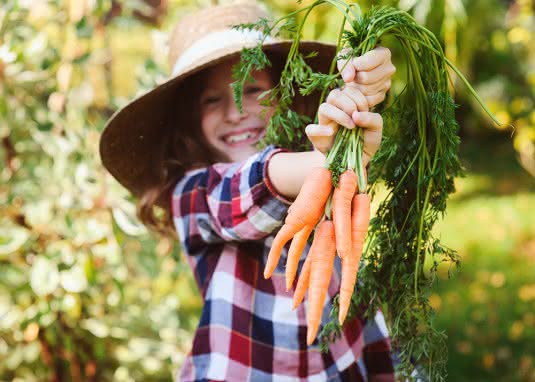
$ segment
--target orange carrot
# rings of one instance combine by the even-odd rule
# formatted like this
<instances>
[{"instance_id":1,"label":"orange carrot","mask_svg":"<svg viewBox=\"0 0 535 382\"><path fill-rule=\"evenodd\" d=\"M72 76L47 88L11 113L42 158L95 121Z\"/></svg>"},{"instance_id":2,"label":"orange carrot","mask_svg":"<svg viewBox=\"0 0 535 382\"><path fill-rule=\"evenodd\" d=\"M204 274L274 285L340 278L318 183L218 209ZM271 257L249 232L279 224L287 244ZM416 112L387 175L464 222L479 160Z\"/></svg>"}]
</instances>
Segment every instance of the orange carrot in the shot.
<instances>
[{"instance_id":1,"label":"orange carrot","mask_svg":"<svg viewBox=\"0 0 535 382\"><path fill-rule=\"evenodd\" d=\"M309 225L311 226L306 226L296 235L294 237L288 252L286 266L286 289L289 290L293 283L301 254L307 243L307 241L314 227L315 226Z\"/></svg>"},{"instance_id":2,"label":"orange carrot","mask_svg":"<svg viewBox=\"0 0 535 382\"><path fill-rule=\"evenodd\" d=\"M341 258L345 258L351 249L351 205L353 197L357 188L357 174L352 170L347 170L340 175L338 187L334 189L332 201L332 214L336 235L336 248Z\"/></svg>"},{"instance_id":3,"label":"orange carrot","mask_svg":"<svg viewBox=\"0 0 535 382\"><path fill-rule=\"evenodd\" d=\"M283 225L275 237L272 244L264 270L264 277L269 278L275 269L278 263L282 249L287 242L306 226L315 226L323 214L325 205L332 189L331 172L326 168L316 166L306 178L296 199L292 205Z\"/></svg>"},{"instance_id":4,"label":"orange carrot","mask_svg":"<svg viewBox=\"0 0 535 382\"><path fill-rule=\"evenodd\" d=\"M310 345L316 337L322 315L324 303L332 271L336 249L334 225L332 221L324 220L318 225L310 251L308 256L311 256L311 265L309 287L307 319L307 344Z\"/></svg>"},{"instance_id":5,"label":"orange carrot","mask_svg":"<svg viewBox=\"0 0 535 382\"><path fill-rule=\"evenodd\" d=\"M342 276L340 289L339 306L339 323L343 324L348 311L355 284L365 239L368 228L370 217L370 198L368 194L357 194L353 197L351 209L351 230L352 248L349 255L342 259Z\"/></svg>"},{"instance_id":6,"label":"orange carrot","mask_svg":"<svg viewBox=\"0 0 535 382\"><path fill-rule=\"evenodd\" d=\"M296 309L299 304L301 303L304 298L305 293L309 286L310 275L311 263L311 257L312 256L308 255L303 265L298 281L294 294L293 301L293 309Z\"/></svg>"}]
</instances>

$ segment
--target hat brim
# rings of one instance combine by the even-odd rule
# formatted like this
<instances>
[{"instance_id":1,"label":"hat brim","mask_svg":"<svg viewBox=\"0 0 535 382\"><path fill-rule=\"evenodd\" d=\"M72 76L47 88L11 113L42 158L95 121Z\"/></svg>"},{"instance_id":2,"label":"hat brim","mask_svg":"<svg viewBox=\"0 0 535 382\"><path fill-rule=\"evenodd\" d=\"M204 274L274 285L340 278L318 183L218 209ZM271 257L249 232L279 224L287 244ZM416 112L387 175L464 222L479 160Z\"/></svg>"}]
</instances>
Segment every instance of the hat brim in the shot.
<instances>
[{"instance_id":1,"label":"hat brim","mask_svg":"<svg viewBox=\"0 0 535 382\"><path fill-rule=\"evenodd\" d=\"M229 59L240 55L240 49L219 56L185 71L135 99L115 113L107 122L100 139L99 148L101 160L105 168L125 187L136 197L140 197L143 192L160 181L157 170L159 161L158 154L162 152L164 132L169 121L169 113L176 108L176 93L177 87L193 74ZM336 52L336 46L314 41L302 41L299 48L301 53L308 54L317 51L317 55L307 59L307 63L316 71L327 73ZM263 50L269 58L271 54L282 54L286 56L291 45L290 40L263 45ZM160 199L157 203L160 207L169 208L170 201Z\"/></svg>"}]
</instances>

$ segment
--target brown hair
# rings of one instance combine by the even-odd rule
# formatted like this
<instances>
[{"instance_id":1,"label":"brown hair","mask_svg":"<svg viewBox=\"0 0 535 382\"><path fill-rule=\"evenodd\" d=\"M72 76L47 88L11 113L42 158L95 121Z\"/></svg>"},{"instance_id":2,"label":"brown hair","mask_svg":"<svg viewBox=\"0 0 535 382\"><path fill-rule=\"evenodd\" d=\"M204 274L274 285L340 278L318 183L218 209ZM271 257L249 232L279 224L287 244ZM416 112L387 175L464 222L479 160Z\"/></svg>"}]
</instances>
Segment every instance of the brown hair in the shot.
<instances>
[{"instance_id":1,"label":"brown hair","mask_svg":"<svg viewBox=\"0 0 535 382\"><path fill-rule=\"evenodd\" d=\"M160 176L161 181L146 190L139 199L137 206L137 216L145 226L154 232L165 237L178 238L174 226L170 202L173 189L177 183L184 175L186 171L196 168L209 166L217 161L218 155L207 141L200 128L200 111L196 102L200 98L202 87L197 85L201 83L203 71L202 71L185 80L177 90L176 103L182 105L182 110L192 110L188 115L181 114L179 119L171 115L170 121L178 121L185 126L191 126L191 128L179 129L172 123L168 123L162 143L163 147L163 157ZM293 108L299 113L314 118L317 107L318 95L306 97L296 96ZM279 80L285 61L282 57L271 57L272 66L268 70L275 84ZM159 210L155 209L156 204L169 206Z\"/></svg>"}]
</instances>

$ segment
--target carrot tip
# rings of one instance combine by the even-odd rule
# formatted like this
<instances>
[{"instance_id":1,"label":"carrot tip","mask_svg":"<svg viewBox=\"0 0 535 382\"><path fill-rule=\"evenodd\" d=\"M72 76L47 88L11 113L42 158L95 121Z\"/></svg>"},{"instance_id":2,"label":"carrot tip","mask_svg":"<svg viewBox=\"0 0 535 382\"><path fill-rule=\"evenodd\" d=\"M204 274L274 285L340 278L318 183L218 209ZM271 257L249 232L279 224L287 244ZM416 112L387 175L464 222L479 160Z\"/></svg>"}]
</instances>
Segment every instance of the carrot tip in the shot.
<instances>
[{"instance_id":1,"label":"carrot tip","mask_svg":"<svg viewBox=\"0 0 535 382\"><path fill-rule=\"evenodd\" d=\"M307 345L309 345L309 346L314 342L315 338L315 337L311 331L310 330L307 334Z\"/></svg>"}]
</instances>

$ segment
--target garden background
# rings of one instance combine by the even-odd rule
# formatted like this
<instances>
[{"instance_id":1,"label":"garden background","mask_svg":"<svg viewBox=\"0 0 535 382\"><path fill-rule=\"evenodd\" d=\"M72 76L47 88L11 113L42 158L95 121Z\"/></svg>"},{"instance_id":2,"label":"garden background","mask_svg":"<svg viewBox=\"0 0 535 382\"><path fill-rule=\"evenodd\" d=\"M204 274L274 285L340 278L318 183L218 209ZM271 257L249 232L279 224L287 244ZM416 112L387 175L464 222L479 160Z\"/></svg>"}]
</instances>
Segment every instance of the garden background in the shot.
<instances>
[{"instance_id":1,"label":"garden background","mask_svg":"<svg viewBox=\"0 0 535 382\"><path fill-rule=\"evenodd\" d=\"M166 79L167 67L165 52L166 33L181 16L203 3L185 0L2 0L0 15L0 381L170 381L190 347L192 334L198 321L201 302L193 280L176 242L159 239L138 223L132 198L103 168L98 158L98 141L106 119L129 100ZM533 3L529 0L384 0L358 2L364 9L372 3L393 5L407 10L442 39L447 56L461 69L503 126L494 126L454 76L453 87L458 105L457 116L461 126L461 156L468 176L456 180L456 192L450 200L447 214L435 231L445 245L456 249L463 259L460 270L444 265L430 298L436 312L436 325L448 335L449 360L448 367L450 381L535 381L535 24ZM304 33L306 38L334 41L339 17L333 10L314 14ZM278 16L298 7L296 1L270 0L265 3ZM396 45L388 45L399 73L402 67ZM401 86L396 74L393 86Z\"/></svg>"}]
</instances>

